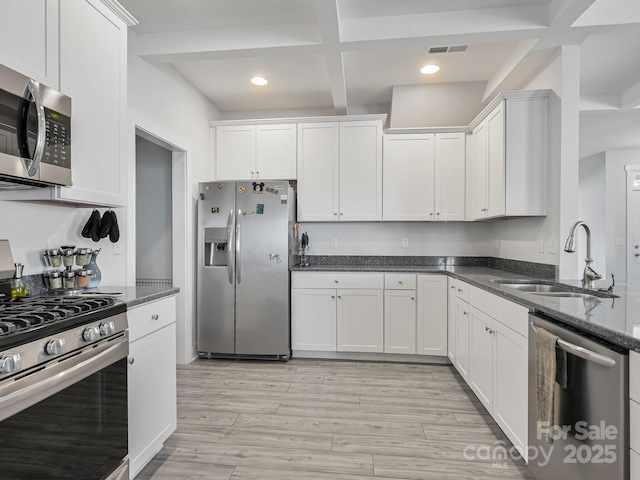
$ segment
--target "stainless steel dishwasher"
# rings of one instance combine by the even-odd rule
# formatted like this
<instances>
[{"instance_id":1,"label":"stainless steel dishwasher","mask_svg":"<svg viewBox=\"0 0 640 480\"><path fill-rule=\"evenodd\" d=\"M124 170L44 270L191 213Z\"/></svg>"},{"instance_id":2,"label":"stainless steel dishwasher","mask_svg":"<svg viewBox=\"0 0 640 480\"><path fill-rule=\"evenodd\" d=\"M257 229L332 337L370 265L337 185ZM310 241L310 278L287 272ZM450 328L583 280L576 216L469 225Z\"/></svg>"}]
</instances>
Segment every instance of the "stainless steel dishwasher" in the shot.
<instances>
[{"instance_id":1,"label":"stainless steel dishwasher","mask_svg":"<svg viewBox=\"0 0 640 480\"><path fill-rule=\"evenodd\" d=\"M629 480L628 351L605 343L546 320L541 316L529 315L529 431L528 462L531 470L538 480ZM557 336L556 349L562 354L566 351L566 384L562 386L554 379L554 404L553 423L549 425L552 444L543 438L542 431L548 426L538 419L537 401L536 333L540 327ZM560 362L564 355L559 355Z\"/></svg>"}]
</instances>

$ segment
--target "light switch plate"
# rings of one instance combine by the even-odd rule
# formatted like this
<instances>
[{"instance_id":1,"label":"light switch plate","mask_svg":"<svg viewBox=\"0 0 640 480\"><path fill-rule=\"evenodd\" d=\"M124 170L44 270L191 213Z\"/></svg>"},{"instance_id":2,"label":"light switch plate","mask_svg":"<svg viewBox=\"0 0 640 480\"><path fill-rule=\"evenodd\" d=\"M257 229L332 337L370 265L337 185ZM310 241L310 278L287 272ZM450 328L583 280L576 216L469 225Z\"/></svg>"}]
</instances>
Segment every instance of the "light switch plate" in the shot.
<instances>
[{"instance_id":1,"label":"light switch plate","mask_svg":"<svg viewBox=\"0 0 640 480\"><path fill-rule=\"evenodd\" d=\"M539 241L538 252L540 253L544 253L545 249L545 241L544 239L540 239Z\"/></svg>"},{"instance_id":2,"label":"light switch plate","mask_svg":"<svg viewBox=\"0 0 640 480\"><path fill-rule=\"evenodd\" d=\"M546 239L546 243L545 248L546 252L550 254L557 254L557 239L554 237L550 237Z\"/></svg>"},{"instance_id":3,"label":"light switch plate","mask_svg":"<svg viewBox=\"0 0 640 480\"><path fill-rule=\"evenodd\" d=\"M337 237L331 237L330 240L330 248L334 249L338 248L338 241Z\"/></svg>"},{"instance_id":4,"label":"light switch plate","mask_svg":"<svg viewBox=\"0 0 640 480\"><path fill-rule=\"evenodd\" d=\"M407 237L403 237L402 240L402 248L408 248L409 246L409 239Z\"/></svg>"}]
</instances>

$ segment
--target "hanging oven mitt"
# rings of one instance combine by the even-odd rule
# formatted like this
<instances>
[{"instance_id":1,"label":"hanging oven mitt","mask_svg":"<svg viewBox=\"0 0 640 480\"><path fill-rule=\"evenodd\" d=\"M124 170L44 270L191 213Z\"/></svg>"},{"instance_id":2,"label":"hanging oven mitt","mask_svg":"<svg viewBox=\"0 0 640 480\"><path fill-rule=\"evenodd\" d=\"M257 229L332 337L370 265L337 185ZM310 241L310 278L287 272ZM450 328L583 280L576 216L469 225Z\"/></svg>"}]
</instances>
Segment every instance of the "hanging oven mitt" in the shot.
<instances>
[{"instance_id":1,"label":"hanging oven mitt","mask_svg":"<svg viewBox=\"0 0 640 480\"><path fill-rule=\"evenodd\" d=\"M111 210L106 210L102 216L101 225L99 231L99 238L105 238L109 236L113 221L111 214Z\"/></svg>"},{"instance_id":2,"label":"hanging oven mitt","mask_svg":"<svg viewBox=\"0 0 640 480\"><path fill-rule=\"evenodd\" d=\"M81 233L82 237L87 238L91 238L91 233L92 227L95 222L100 222L100 215L99 213L95 208L90 216L90 217L84 226Z\"/></svg>"},{"instance_id":3,"label":"hanging oven mitt","mask_svg":"<svg viewBox=\"0 0 640 480\"><path fill-rule=\"evenodd\" d=\"M98 242L100 239L99 233L101 228L101 221L100 214L98 210L94 210L94 213L91 214L94 219L91 224L90 233L91 238L94 242Z\"/></svg>"},{"instance_id":4,"label":"hanging oven mitt","mask_svg":"<svg viewBox=\"0 0 640 480\"><path fill-rule=\"evenodd\" d=\"M120 235L117 219L117 217L115 211L111 211L111 216L112 222L109 235L109 238L112 243L114 243L118 242Z\"/></svg>"}]
</instances>

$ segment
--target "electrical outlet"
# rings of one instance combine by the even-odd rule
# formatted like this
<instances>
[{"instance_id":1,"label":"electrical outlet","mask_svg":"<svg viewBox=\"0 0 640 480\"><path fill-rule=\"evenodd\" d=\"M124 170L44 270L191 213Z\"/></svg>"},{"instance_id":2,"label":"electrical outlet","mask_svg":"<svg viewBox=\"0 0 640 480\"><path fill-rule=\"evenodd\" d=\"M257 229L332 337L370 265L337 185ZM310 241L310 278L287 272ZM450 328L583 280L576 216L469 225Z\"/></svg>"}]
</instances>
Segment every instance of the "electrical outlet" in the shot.
<instances>
[{"instance_id":1,"label":"electrical outlet","mask_svg":"<svg viewBox=\"0 0 640 480\"><path fill-rule=\"evenodd\" d=\"M623 246L624 244L624 239L622 238L616 238L615 241L615 245L618 246Z\"/></svg>"},{"instance_id":2,"label":"electrical outlet","mask_svg":"<svg viewBox=\"0 0 640 480\"><path fill-rule=\"evenodd\" d=\"M334 249L338 248L338 241L337 237L331 237L330 240L330 248Z\"/></svg>"},{"instance_id":3,"label":"electrical outlet","mask_svg":"<svg viewBox=\"0 0 640 480\"><path fill-rule=\"evenodd\" d=\"M113 254L116 255L121 255L122 253L122 247L121 245L116 243L116 244L113 245Z\"/></svg>"},{"instance_id":4,"label":"electrical outlet","mask_svg":"<svg viewBox=\"0 0 640 480\"><path fill-rule=\"evenodd\" d=\"M546 239L546 244L545 249L548 254L557 254L557 239L554 237L550 237Z\"/></svg>"},{"instance_id":5,"label":"electrical outlet","mask_svg":"<svg viewBox=\"0 0 640 480\"><path fill-rule=\"evenodd\" d=\"M60 248L60 243L58 238L55 236L51 235L46 237L47 248L50 249Z\"/></svg>"},{"instance_id":6,"label":"electrical outlet","mask_svg":"<svg viewBox=\"0 0 640 480\"><path fill-rule=\"evenodd\" d=\"M539 253L544 253L545 249L545 243L544 239L540 239L539 241L538 250Z\"/></svg>"},{"instance_id":7,"label":"electrical outlet","mask_svg":"<svg viewBox=\"0 0 640 480\"><path fill-rule=\"evenodd\" d=\"M403 237L402 240L402 248L409 248L409 239L407 237Z\"/></svg>"}]
</instances>

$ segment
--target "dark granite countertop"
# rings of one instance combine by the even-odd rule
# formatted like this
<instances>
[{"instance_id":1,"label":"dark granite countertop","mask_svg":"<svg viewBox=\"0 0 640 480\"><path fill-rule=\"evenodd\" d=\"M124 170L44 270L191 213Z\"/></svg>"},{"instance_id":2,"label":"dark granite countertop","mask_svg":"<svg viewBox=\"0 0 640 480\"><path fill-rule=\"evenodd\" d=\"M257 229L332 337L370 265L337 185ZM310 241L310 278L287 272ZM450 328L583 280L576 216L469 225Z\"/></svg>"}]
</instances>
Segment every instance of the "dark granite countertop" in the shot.
<instances>
[{"instance_id":1,"label":"dark granite countertop","mask_svg":"<svg viewBox=\"0 0 640 480\"><path fill-rule=\"evenodd\" d=\"M123 301L127 304L127 308L132 308L139 305L179 293L180 289L175 287L159 286L142 286L132 287L102 286L94 289L89 289L84 293L97 292L113 295L117 299Z\"/></svg>"},{"instance_id":2,"label":"dark granite countertop","mask_svg":"<svg viewBox=\"0 0 640 480\"><path fill-rule=\"evenodd\" d=\"M515 272L480 266L436 266L414 265L348 265L344 264L336 265L323 264L306 267L292 267L290 271L301 272L370 272L441 273L449 275L527 307L535 311L590 335L615 345L640 352L640 285L617 283L613 293L620 298L593 298L545 297L526 292L502 285L498 281L508 279L518 279L541 280L538 277ZM565 285L580 288L580 280L552 280ZM608 288L607 280L598 282L598 287Z\"/></svg>"}]
</instances>

